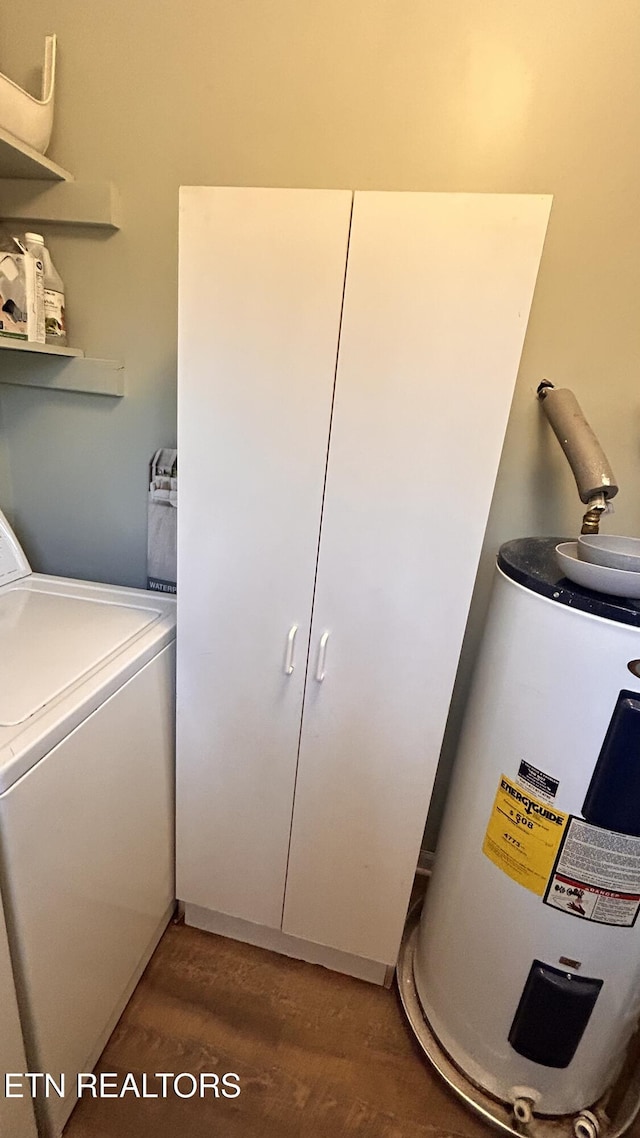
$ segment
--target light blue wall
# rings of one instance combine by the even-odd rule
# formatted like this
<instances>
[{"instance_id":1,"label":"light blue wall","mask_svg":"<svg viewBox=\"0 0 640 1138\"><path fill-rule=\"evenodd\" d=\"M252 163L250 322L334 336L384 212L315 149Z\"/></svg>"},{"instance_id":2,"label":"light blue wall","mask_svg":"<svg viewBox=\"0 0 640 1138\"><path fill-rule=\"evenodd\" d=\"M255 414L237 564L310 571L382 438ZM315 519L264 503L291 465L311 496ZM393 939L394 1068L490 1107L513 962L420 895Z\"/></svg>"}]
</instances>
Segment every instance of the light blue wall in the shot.
<instances>
[{"instance_id":1,"label":"light blue wall","mask_svg":"<svg viewBox=\"0 0 640 1138\"><path fill-rule=\"evenodd\" d=\"M640 322L637 315L640 290L640 175L636 141L640 135L640 6L624 0L371 0L107 0L34 0L0 9L0 68L21 84L32 82L46 33L56 31L61 46L52 157L84 179L112 179L123 197L124 228L115 236L44 230L67 287L70 336L92 355L126 360L127 396L120 403L94 397L5 388L0 395L0 493L12 500L2 446L8 445L15 523L36 569L141 585L145 578L147 461L157 446L175 444L177 197L179 184L229 184L554 193L555 201L487 533L433 818L437 819L483 620L496 548L506 538L527 534L576 532L581 510L570 473L534 399L541 377L573 387L608 452L622 488L610 530L640 535ZM436 508L447 509L446 487Z\"/></svg>"},{"instance_id":2,"label":"light blue wall","mask_svg":"<svg viewBox=\"0 0 640 1138\"><path fill-rule=\"evenodd\" d=\"M13 521L13 496L12 492L8 442L6 430L4 425L2 409L2 400L0 394L0 509Z\"/></svg>"}]
</instances>

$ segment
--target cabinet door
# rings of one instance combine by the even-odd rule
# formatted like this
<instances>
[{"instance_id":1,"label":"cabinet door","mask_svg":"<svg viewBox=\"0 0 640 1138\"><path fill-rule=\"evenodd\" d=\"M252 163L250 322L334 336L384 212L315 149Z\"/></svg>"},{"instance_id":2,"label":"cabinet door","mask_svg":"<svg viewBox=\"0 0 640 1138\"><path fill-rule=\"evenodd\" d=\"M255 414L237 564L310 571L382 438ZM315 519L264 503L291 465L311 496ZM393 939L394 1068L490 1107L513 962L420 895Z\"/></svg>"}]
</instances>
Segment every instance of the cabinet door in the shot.
<instances>
[{"instance_id":1,"label":"cabinet door","mask_svg":"<svg viewBox=\"0 0 640 1138\"><path fill-rule=\"evenodd\" d=\"M267 925L280 927L329 429L352 199L351 192L197 187L181 191L178 440L180 480L178 580L178 748L177 855L178 897L191 903ZM295 625L291 673L285 674L286 642Z\"/></svg>"},{"instance_id":2,"label":"cabinet door","mask_svg":"<svg viewBox=\"0 0 640 1138\"><path fill-rule=\"evenodd\" d=\"M383 962L395 962L425 821L550 209L549 198L524 196L355 193L354 206L294 814L283 928L285 932Z\"/></svg>"}]
</instances>

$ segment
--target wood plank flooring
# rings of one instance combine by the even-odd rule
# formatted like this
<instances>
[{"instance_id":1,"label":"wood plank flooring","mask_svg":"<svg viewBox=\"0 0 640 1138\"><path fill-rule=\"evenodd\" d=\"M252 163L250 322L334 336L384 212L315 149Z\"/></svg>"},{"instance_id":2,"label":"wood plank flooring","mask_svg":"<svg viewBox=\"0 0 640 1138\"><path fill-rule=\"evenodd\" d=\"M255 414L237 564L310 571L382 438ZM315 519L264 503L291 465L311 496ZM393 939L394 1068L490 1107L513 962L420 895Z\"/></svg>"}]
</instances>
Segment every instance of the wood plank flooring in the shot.
<instances>
[{"instance_id":1,"label":"wood plank flooring","mask_svg":"<svg viewBox=\"0 0 640 1138\"><path fill-rule=\"evenodd\" d=\"M436 1138L445 1134L473 1138L487 1138L491 1131L463 1109L430 1071L404 1019L397 993L179 924L169 927L95 1069L124 1075L162 1072L237 1072L242 1090L238 1098L196 1098L136 1099L131 1092L122 1099L82 1099L68 1122L64 1138L406 1138Z\"/></svg>"}]
</instances>

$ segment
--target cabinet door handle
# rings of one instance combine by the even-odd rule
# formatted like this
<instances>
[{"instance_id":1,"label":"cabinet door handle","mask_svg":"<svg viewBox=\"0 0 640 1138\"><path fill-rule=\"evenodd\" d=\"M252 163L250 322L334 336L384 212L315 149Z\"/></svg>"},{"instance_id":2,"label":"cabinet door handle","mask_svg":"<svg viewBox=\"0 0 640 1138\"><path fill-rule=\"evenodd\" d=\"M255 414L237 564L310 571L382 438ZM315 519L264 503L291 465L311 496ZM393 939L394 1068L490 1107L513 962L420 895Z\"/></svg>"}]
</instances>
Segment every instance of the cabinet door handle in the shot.
<instances>
[{"instance_id":1,"label":"cabinet door handle","mask_svg":"<svg viewBox=\"0 0 640 1138\"><path fill-rule=\"evenodd\" d=\"M294 670L294 647L296 634L298 629L298 625L294 624L289 631L287 638L285 656L284 671L286 675L291 675Z\"/></svg>"},{"instance_id":2,"label":"cabinet door handle","mask_svg":"<svg viewBox=\"0 0 640 1138\"><path fill-rule=\"evenodd\" d=\"M322 682L325 677L325 664L327 644L329 637L329 631L325 631L320 639L319 645L317 665L315 678L317 682Z\"/></svg>"}]
</instances>

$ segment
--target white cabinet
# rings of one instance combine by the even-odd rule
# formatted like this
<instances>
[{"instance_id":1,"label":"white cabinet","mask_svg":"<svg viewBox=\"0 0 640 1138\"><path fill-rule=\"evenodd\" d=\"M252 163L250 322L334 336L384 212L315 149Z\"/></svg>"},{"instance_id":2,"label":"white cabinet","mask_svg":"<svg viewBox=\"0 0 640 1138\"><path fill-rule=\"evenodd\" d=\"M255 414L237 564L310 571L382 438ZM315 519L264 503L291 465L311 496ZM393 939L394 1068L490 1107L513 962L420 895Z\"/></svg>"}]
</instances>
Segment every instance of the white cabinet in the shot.
<instances>
[{"instance_id":1,"label":"white cabinet","mask_svg":"<svg viewBox=\"0 0 640 1138\"><path fill-rule=\"evenodd\" d=\"M380 980L395 961L425 820L550 209L550 198L534 196L189 188L181 195L179 376L180 503L178 573L178 896L187 903L187 921Z\"/></svg>"}]
</instances>

